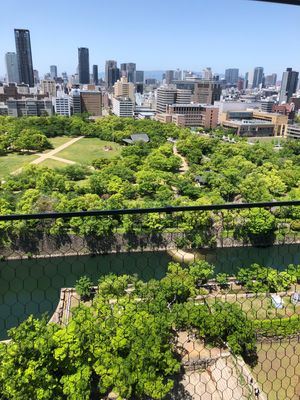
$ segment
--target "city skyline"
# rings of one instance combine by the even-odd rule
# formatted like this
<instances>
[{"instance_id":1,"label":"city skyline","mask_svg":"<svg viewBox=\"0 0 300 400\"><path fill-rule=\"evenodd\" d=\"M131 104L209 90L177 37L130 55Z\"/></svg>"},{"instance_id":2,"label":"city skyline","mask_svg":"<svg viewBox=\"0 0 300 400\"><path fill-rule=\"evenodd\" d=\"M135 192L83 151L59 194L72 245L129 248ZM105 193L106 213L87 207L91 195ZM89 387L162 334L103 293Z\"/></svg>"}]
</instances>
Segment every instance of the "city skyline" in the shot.
<instances>
[{"instance_id":1,"label":"city skyline","mask_svg":"<svg viewBox=\"0 0 300 400\"><path fill-rule=\"evenodd\" d=\"M295 70L300 70L300 54L294 51L294 42L292 38L299 35L298 23L300 16L300 10L296 7L243 0L214 1L204 5L193 0L193 13L188 9L182 8L177 1L160 3L156 0L152 2L150 8L134 0L130 10L123 7L121 2L117 1L108 5L99 5L93 0L81 5L79 0L75 0L72 7L61 5L57 0L53 0L53 7L47 11L48 20L53 22L48 25L42 17L45 13L35 6L33 0L29 0L29 12L25 12L12 18L3 20L0 29L1 40L0 47L0 77L4 76L6 72L4 58L6 53L15 51L13 32L15 28L29 29L31 34L31 42L33 58L33 65L42 75L49 72L50 65L57 65L59 74L66 70L70 75L76 72L78 62L77 53L79 47L88 47L90 52L90 65L99 65L99 72L103 72L106 59L114 59L121 63L135 62L138 70L165 70L178 68L199 71L210 65L214 72L222 73L229 68L239 68L242 75L259 65L263 66L266 74L277 73L280 77L287 67L291 67ZM280 25L289 27L289 41L275 29ZM12 0L9 5L5 3L2 7L3 16L17 4L17 0ZM83 18L85 10L93 8L95 12L87 14L88 18ZM278 49L282 48L285 57L278 57ZM219 15L223 15L220 19L216 17L216 8ZM265 34L272 28L272 36ZM180 22L181 30L175 29Z\"/></svg>"}]
</instances>

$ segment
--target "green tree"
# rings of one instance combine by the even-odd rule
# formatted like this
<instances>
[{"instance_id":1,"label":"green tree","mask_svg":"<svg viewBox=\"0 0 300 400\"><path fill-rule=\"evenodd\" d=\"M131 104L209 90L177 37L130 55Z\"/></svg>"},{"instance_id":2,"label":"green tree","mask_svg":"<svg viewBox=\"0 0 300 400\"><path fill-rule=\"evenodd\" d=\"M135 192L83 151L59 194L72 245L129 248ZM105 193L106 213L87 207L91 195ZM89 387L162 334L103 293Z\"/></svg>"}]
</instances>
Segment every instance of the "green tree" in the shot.
<instances>
[{"instance_id":1,"label":"green tree","mask_svg":"<svg viewBox=\"0 0 300 400\"><path fill-rule=\"evenodd\" d=\"M13 144L14 148L18 151L26 150L28 151L32 150L37 151L41 151L47 149L52 148L51 144L48 140L46 136L39 131L33 128L29 128L21 131L21 133Z\"/></svg>"},{"instance_id":2,"label":"green tree","mask_svg":"<svg viewBox=\"0 0 300 400\"><path fill-rule=\"evenodd\" d=\"M76 281L75 285L75 289L76 291L80 296L83 300L89 299L91 296L91 292L93 284L93 283L90 278L86 276L82 276L79 280Z\"/></svg>"},{"instance_id":3,"label":"green tree","mask_svg":"<svg viewBox=\"0 0 300 400\"><path fill-rule=\"evenodd\" d=\"M239 237L241 237L245 239L249 239L256 243L268 243L272 237L276 228L276 220L275 216L268 211L264 209L259 209L255 208L240 212L241 220L240 225L236 227L235 234Z\"/></svg>"}]
</instances>

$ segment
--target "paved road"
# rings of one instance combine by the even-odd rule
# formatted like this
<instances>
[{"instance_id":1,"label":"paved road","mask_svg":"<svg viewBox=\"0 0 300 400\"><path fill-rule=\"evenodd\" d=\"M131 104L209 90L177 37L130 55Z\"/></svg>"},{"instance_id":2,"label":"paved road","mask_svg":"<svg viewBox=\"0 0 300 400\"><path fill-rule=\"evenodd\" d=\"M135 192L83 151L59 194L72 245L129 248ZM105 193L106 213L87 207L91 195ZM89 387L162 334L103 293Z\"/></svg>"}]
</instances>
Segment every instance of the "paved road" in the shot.
<instances>
[{"instance_id":1,"label":"paved road","mask_svg":"<svg viewBox=\"0 0 300 400\"><path fill-rule=\"evenodd\" d=\"M56 154L72 145L83 138L83 136L82 136L71 139L71 140L52 150L47 153L43 154L41 154L39 158L36 159L29 163L35 165L39 164L48 159L52 159L63 162L67 164L75 164L75 162L73 161L58 157L55 157ZM12 174L15 175L21 172L23 168L23 167L14 171Z\"/></svg>"}]
</instances>

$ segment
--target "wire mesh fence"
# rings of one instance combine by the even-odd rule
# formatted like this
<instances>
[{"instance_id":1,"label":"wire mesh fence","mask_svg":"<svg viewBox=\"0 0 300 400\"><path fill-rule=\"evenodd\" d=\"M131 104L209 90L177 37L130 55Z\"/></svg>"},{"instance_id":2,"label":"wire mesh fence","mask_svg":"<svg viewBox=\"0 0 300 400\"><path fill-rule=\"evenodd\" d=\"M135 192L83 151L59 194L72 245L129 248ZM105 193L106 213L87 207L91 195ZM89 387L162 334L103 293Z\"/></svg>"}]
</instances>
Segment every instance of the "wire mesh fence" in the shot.
<instances>
[{"instance_id":1,"label":"wire mesh fence","mask_svg":"<svg viewBox=\"0 0 300 400\"><path fill-rule=\"evenodd\" d=\"M0 341L0 399L213 399L298 399L300 395L300 250L300 202L243 204L155 209L86 211L73 213L0 216Z\"/></svg>"}]
</instances>

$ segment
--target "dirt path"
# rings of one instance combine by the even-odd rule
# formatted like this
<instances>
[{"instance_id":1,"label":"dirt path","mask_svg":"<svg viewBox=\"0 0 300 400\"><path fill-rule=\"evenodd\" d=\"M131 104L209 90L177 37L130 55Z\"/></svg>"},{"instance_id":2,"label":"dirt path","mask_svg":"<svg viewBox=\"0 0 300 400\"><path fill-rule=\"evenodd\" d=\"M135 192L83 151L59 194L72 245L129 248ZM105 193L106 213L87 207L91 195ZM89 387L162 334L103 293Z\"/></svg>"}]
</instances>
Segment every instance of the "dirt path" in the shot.
<instances>
[{"instance_id":1,"label":"dirt path","mask_svg":"<svg viewBox=\"0 0 300 400\"><path fill-rule=\"evenodd\" d=\"M55 157L56 154L67 148L83 138L83 136L81 136L72 139L47 153L39 155L41 156L31 162L30 163L30 164L37 165L48 159L53 159L57 161L63 162L67 164L75 164L75 162L73 161L58 157ZM16 175L22 171L24 167L22 167L12 172L14 173L11 174Z\"/></svg>"},{"instance_id":2,"label":"dirt path","mask_svg":"<svg viewBox=\"0 0 300 400\"><path fill-rule=\"evenodd\" d=\"M182 164L180 168L180 173L182 174L188 171L189 169L189 168L188 164L186 160L178 151L176 147L176 143L175 145L174 143L173 150L174 155L178 156L181 160L182 162Z\"/></svg>"}]
</instances>

